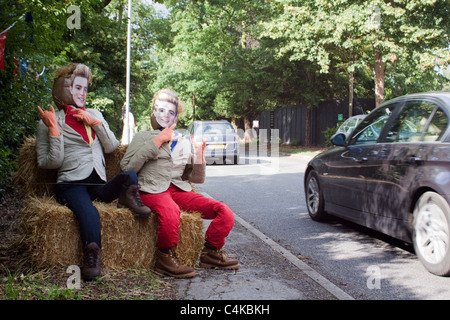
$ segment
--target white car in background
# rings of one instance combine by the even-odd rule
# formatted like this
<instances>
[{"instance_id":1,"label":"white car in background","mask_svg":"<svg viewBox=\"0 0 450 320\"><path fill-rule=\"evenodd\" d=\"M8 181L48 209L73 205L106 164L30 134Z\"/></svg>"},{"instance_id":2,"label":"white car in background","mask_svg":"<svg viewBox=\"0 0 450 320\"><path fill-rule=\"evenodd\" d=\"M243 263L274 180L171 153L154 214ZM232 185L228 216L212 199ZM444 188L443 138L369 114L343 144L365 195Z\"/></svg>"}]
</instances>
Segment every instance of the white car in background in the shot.
<instances>
[{"instance_id":1,"label":"white car in background","mask_svg":"<svg viewBox=\"0 0 450 320\"><path fill-rule=\"evenodd\" d=\"M336 134L341 133L342 133L346 136L348 136L353 130L366 116L367 115L361 114L363 115L359 115L353 116L344 121L341 126L340 126L336 132Z\"/></svg>"}]
</instances>

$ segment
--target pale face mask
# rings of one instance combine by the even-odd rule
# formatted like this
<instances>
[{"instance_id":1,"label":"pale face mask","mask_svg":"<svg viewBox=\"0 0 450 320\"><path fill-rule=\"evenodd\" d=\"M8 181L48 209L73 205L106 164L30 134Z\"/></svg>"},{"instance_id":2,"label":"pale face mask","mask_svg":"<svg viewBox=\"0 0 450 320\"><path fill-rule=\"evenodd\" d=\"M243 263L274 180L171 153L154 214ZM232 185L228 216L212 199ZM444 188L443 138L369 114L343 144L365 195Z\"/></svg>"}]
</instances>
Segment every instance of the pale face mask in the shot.
<instances>
[{"instance_id":1,"label":"pale face mask","mask_svg":"<svg viewBox=\"0 0 450 320\"><path fill-rule=\"evenodd\" d=\"M86 102L86 101L88 85L88 79L81 77L78 76L74 78L72 85L70 88L70 92L72 95L73 100L75 104L78 108L83 108Z\"/></svg>"},{"instance_id":2,"label":"pale face mask","mask_svg":"<svg viewBox=\"0 0 450 320\"><path fill-rule=\"evenodd\" d=\"M152 114L152 118L154 117L158 125L163 128L169 127L174 123L176 122L177 118L177 111L176 107L173 103L166 101L157 100L156 99L154 108Z\"/></svg>"}]
</instances>

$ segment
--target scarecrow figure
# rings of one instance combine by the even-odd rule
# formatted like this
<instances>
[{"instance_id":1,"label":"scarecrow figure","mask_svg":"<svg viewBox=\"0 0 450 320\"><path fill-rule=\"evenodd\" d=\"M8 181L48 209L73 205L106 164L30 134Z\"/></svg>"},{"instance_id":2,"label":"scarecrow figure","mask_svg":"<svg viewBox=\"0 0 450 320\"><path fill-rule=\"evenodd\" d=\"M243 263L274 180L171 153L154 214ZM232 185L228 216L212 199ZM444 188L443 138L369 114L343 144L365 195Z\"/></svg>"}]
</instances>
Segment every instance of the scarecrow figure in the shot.
<instances>
[{"instance_id":1,"label":"scarecrow figure","mask_svg":"<svg viewBox=\"0 0 450 320\"><path fill-rule=\"evenodd\" d=\"M56 70L52 94L59 111L55 111L51 105L49 111L44 111L38 106L40 117L36 138L36 147L38 166L45 169L57 169L56 199L60 203L70 208L78 219L81 239L84 251L84 265L82 269L82 276L87 281L92 280L101 274L101 238L99 213L91 201L96 200L109 203L118 198L118 206L129 208L134 215L147 217L151 213L150 209L142 204L139 195L139 187L136 173L132 171L120 173L107 183L104 154L112 152L120 145L100 112L94 109L85 109L88 87L92 80L92 75L89 68L82 64L70 64Z\"/></svg>"},{"instance_id":2,"label":"scarecrow figure","mask_svg":"<svg viewBox=\"0 0 450 320\"><path fill-rule=\"evenodd\" d=\"M138 172L138 176L141 187L140 194L142 202L151 208L158 218L157 247L155 271L177 278L187 278L195 276L195 272L193 268L180 263L174 254L174 250L178 242L180 215L181 210L188 212L200 212L203 218L212 220L205 234L205 243L200 258L200 267L208 268L229 269L235 270L239 268L238 261L229 257L223 249L225 240L234 225L234 214L228 206L218 201L203 196L192 191L191 183L204 183L206 162L204 156L205 140L201 143L192 142L193 150L189 138L184 137L174 129L179 115L182 111L183 106L176 93L167 89L161 89L154 97L152 101L151 123L154 130L138 132L130 144L121 162L121 170L130 170Z\"/></svg>"}]
</instances>

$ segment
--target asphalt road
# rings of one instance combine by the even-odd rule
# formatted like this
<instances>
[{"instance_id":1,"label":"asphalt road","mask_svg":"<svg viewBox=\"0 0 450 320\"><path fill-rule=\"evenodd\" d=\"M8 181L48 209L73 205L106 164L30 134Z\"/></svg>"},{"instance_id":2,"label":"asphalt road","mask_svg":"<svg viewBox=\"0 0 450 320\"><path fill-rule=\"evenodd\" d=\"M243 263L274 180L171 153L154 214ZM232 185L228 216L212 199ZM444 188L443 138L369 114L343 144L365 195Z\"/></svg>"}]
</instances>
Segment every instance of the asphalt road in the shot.
<instances>
[{"instance_id":1,"label":"asphalt road","mask_svg":"<svg viewBox=\"0 0 450 320\"><path fill-rule=\"evenodd\" d=\"M303 176L309 157L296 155L275 157L253 156L246 157L241 155L240 165L207 165L207 177L204 185L198 185L201 191L206 192L214 198L228 204L235 214L306 263L326 279L356 299L382 300L391 299L413 300L434 299L450 299L450 278L437 277L427 272L413 253L412 247L381 234L338 219L325 223L318 223L309 218L305 204L303 188Z\"/></svg>"}]
</instances>

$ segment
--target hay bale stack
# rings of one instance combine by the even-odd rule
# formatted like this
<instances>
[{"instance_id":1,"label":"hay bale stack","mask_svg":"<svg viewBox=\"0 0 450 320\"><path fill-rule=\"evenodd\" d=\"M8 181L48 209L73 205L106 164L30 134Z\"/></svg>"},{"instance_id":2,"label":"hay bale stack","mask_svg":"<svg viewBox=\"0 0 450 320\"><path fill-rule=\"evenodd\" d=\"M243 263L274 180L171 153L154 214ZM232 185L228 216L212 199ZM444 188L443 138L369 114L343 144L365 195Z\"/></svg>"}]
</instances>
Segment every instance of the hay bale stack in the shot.
<instances>
[{"instance_id":1,"label":"hay bale stack","mask_svg":"<svg viewBox=\"0 0 450 320\"><path fill-rule=\"evenodd\" d=\"M32 265L38 268L58 266L82 265L82 246L79 234L78 222L70 209L57 203L52 197L30 197L26 199L21 222L22 242ZM157 219L153 214L150 218L135 218L129 210L117 208L114 204L107 204L99 202L93 202L100 214L102 239L102 264L104 268L119 269L135 267L147 269L151 269L154 264L154 255L156 248ZM203 245L203 238L202 233L203 223L198 213L183 213L180 222L180 236L176 253L181 262L191 266L195 264Z\"/></svg>"},{"instance_id":2,"label":"hay bale stack","mask_svg":"<svg viewBox=\"0 0 450 320\"><path fill-rule=\"evenodd\" d=\"M115 177L115 176L121 172L120 163L127 149L128 145L119 145L119 147L115 149L112 153L106 154L105 155L105 159L106 171L107 179L108 181Z\"/></svg>"},{"instance_id":3,"label":"hay bale stack","mask_svg":"<svg viewBox=\"0 0 450 320\"><path fill-rule=\"evenodd\" d=\"M20 223L22 235L21 240L25 253L25 257L32 266L39 268L58 266L82 265L82 246L79 234L79 228L77 219L70 209L59 204L53 197L56 178L56 170L45 170L37 168L37 162L34 138L27 138L20 150L18 161L19 167L14 176L14 181L22 192L26 195L24 208ZM102 264L103 268L122 269L133 267L148 269L153 268L157 236L157 219L154 214L149 218L135 218L128 209L117 208L116 202L108 204L100 202L93 202L100 214L102 241ZM203 224L200 214L182 212L180 222L179 239L175 254L182 263L190 266L194 266L204 245ZM115 152L105 156L108 180L120 173L120 161L125 153L127 146L120 146Z\"/></svg>"},{"instance_id":4,"label":"hay bale stack","mask_svg":"<svg viewBox=\"0 0 450 320\"><path fill-rule=\"evenodd\" d=\"M55 183L57 179L57 170L40 169L37 164L37 157L35 145L35 137L27 137L19 149L19 153L17 159L18 169L12 176L13 183L24 196L50 196L55 194Z\"/></svg>"}]
</instances>

